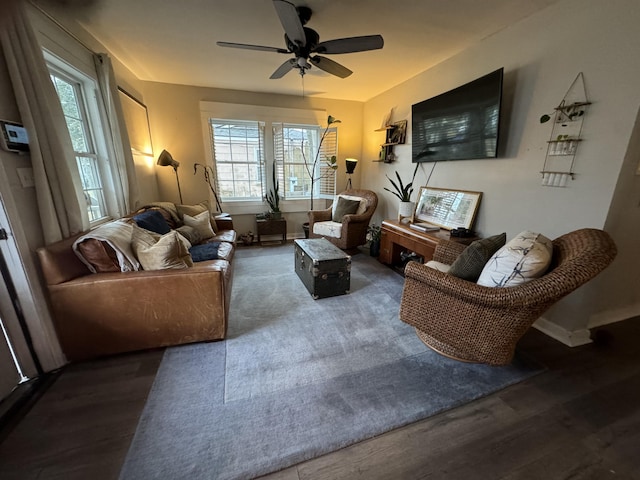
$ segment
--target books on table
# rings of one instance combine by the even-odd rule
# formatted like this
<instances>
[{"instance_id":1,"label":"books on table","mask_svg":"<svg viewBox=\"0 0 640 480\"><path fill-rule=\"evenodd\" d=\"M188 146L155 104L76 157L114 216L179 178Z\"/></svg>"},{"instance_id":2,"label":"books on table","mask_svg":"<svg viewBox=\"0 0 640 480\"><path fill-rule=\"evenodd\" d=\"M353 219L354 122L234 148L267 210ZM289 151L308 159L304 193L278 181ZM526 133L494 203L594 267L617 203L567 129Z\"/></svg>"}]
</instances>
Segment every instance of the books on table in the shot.
<instances>
[{"instance_id":1,"label":"books on table","mask_svg":"<svg viewBox=\"0 0 640 480\"><path fill-rule=\"evenodd\" d=\"M434 225L429 223L423 222L420 222L416 223L412 223L408 226L411 228L418 231L425 232L436 231L440 230L440 227Z\"/></svg>"}]
</instances>

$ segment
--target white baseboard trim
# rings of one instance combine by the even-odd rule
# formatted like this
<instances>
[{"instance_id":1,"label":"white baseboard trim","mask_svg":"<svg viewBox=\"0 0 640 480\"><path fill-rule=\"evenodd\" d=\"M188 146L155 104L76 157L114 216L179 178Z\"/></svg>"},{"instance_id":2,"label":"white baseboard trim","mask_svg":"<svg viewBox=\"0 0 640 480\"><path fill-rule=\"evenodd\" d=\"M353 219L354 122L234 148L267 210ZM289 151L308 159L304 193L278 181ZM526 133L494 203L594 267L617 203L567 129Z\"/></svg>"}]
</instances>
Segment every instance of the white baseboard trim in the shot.
<instances>
[{"instance_id":1,"label":"white baseboard trim","mask_svg":"<svg viewBox=\"0 0 640 480\"><path fill-rule=\"evenodd\" d=\"M585 329L570 331L542 317L541 316L533 325L536 329L568 346L573 347L592 343L589 329Z\"/></svg>"},{"instance_id":2,"label":"white baseboard trim","mask_svg":"<svg viewBox=\"0 0 640 480\"><path fill-rule=\"evenodd\" d=\"M621 321L640 316L640 305L632 305L621 308L598 313L591 316L589 322L589 328L593 328Z\"/></svg>"}]
</instances>

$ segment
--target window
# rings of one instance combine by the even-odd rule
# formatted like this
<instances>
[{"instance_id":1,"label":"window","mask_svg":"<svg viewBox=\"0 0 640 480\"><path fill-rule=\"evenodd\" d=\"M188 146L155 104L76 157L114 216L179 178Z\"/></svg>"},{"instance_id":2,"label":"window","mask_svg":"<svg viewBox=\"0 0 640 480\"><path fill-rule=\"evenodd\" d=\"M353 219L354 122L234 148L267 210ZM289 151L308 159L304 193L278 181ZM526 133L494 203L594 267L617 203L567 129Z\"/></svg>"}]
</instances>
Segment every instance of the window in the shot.
<instances>
[{"instance_id":1,"label":"window","mask_svg":"<svg viewBox=\"0 0 640 480\"><path fill-rule=\"evenodd\" d=\"M96 99L97 83L93 79L49 53L45 50L45 57L49 69L50 77L59 98L75 155L83 192L86 201L89 220L92 226L122 215L120 205L124 204L119 197L123 193L116 193L116 187L113 179L116 173L115 168L109 161L108 143L105 136L100 108Z\"/></svg>"},{"instance_id":2,"label":"window","mask_svg":"<svg viewBox=\"0 0 640 480\"><path fill-rule=\"evenodd\" d=\"M87 116L85 111L80 84L64 77L57 73L51 73L50 76L60 100L76 158L88 211L90 223L107 217L107 212L102 184L98 166L98 160L93 142L87 122Z\"/></svg>"},{"instance_id":3,"label":"window","mask_svg":"<svg viewBox=\"0 0 640 480\"><path fill-rule=\"evenodd\" d=\"M273 128L274 148L274 157L276 162L278 175L280 182L284 187L281 194L284 199L310 198L311 190L311 175L315 179L314 186L314 197L332 197L335 193L335 171L327 166L326 158L337 154L337 131L334 127L328 130L318 152L321 136L324 131L319 126L307 125L275 124ZM315 171L311 172L317 154L318 161L315 166Z\"/></svg>"},{"instance_id":4,"label":"window","mask_svg":"<svg viewBox=\"0 0 640 480\"><path fill-rule=\"evenodd\" d=\"M281 199L290 202L285 208L289 211L301 211L308 207L306 200L311 197L311 181L304 162L305 156L309 164L313 162L321 137L326 128L320 126L327 118L326 111L200 101L200 107L206 160L214 169L218 191L227 211L234 213L250 214L264 210L264 196L273 188L272 169L275 165ZM319 157L320 161L314 178L319 179L314 184L314 198L333 198L335 191L335 171L325 166L325 157L337 155L337 129L331 127L325 136Z\"/></svg>"},{"instance_id":5,"label":"window","mask_svg":"<svg viewBox=\"0 0 640 480\"><path fill-rule=\"evenodd\" d=\"M221 201L240 200L262 200L264 193L265 176L264 171L264 123L252 121L245 121L210 119L210 128L219 194Z\"/></svg>"}]
</instances>

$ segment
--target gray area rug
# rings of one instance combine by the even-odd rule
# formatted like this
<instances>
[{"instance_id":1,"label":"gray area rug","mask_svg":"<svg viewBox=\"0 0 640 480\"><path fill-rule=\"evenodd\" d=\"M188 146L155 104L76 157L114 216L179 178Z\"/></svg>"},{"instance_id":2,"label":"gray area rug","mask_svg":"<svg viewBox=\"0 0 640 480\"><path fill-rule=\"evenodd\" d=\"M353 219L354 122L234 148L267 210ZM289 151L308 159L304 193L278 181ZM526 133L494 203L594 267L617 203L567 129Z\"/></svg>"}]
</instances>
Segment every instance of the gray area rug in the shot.
<instances>
[{"instance_id":1,"label":"gray area rug","mask_svg":"<svg viewBox=\"0 0 640 480\"><path fill-rule=\"evenodd\" d=\"M503 368L457 362L439 355L427 348L415 335L413 328L397 319L403 278L364 253L352 256L351 294L314 301L294 271L293 248L290 244L278 247L241 249L237 250L228 340L167 348L120 475L122 479L247 479L273 472L474 400L538 373L541 367L519 359Z\"/></svg>"}]
</instances>

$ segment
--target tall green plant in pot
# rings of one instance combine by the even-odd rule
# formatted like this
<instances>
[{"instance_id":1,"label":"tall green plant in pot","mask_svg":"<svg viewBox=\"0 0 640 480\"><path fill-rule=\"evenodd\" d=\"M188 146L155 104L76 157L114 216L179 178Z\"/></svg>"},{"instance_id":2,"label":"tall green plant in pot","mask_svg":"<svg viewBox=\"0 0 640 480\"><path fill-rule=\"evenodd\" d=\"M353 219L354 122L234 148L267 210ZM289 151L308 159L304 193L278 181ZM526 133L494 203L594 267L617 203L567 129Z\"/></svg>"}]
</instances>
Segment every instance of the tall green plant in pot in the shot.
<instances>
[{"instance_id":1,"label":"tall green plant in pot","mask_svg":"<svg viewBox=\"0 0 640 480\"><path fill-rule=\"evenodd\" d=\"M279 205L280 201L279 190L279 182L276 175L276 169L275 162L272 166L272 183L275 189L270 189L265 198L270 208L271 214L271 218L276 219L280 219L282 215Z\"/></svg>"},{"instance_id":2,"label":"tall green plant in pot","mask_svg":"<svg viewBox=\"0 0 640 480\"><path fill-rule=\"evenodd\" d=\"M397 171L395 173L397 179L397 183L387 175L386 176L393 186L394 190L384 187L384 189L390 192L394 195L399 198L400 202L399 215L399 220L403 217L410 217L413 213L415 203L410 200L414 190L413 185L418 168L420 164L416 162L416 166L413 173L411 181L405 185Z\"/></svg>"}]
</instances>

